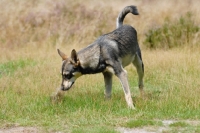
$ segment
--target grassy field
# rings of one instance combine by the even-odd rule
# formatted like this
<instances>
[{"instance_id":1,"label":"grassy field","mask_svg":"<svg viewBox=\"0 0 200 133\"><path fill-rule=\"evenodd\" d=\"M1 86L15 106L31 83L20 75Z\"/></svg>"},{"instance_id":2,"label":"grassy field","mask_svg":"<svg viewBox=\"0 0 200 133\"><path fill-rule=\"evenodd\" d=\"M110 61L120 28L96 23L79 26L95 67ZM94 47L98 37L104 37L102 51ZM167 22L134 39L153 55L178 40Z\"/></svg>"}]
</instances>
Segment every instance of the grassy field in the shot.
<instances>
[{"instance_id":1,"label":"grassy field","mask_svg":"<svg viewBox=\"0 0 200 133\"><path fill-rule=\"evenodd\" d=\"M194 17L194 24L200 23L199 11L199 0L183 1L177 6L177 2L164 0L161 2L157 0L150 1L119 1L115 2L109 1L101 1L101 2L86 0L85 4L80 1L74 2L70 0L65 1L59 0L55 2L51 0L32 0L28 2L26 0L16 1L4 0L0 2L1 12L0 27L1 31L0 36L0 120L0 129L8 129L16 126L31 127L36 127L41 132L98 132L117 132L118 127L131 128L153 127L149 130L164 126L163 120L173 120L177 122L169 125L169 127L162 132L200 132L200 62L200 31L194 34L190 43L186 42L180 47L176 47L171 49L150 49L143 44L147 31L153 28L162 26L166 18L173 20L179 19L183 15L188 12L192 12ZM137 30L145 67L145 74L144 81L146 97L143 100L139 95L139 91L137 85L137 76L135 68L131 65L126 68L128 75L133 99L137 110L128 110L125 100L122 88L118 79L114 76L112 99L108 101L104 100L104 84L102 74L81 76L76 82L73 88L67 92L61 101L57 103L51 103L50 97L61 83L60 69L61 60L55 49L59 48L68 53L75 47L78 51L92 42L100 35L106 33L115 29L115 20L120 10L125 6L132 4L138 6L140 16L127 15L125 22L134 26ZM186 121L194 121L196 124L187 123Z\"/></svg>"}]
</instances>

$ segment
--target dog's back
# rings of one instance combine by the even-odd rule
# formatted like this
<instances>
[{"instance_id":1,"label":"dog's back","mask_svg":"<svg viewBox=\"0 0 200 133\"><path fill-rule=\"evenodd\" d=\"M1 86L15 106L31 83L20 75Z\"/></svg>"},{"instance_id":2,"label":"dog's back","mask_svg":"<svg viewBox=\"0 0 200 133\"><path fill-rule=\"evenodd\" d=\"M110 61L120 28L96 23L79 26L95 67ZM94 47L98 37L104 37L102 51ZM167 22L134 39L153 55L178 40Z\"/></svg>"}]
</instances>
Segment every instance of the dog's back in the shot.
<instances>
[{"instance_id":1,"label":"dog's back","mask_svg":"<svg viewBox=\"0 0 200 133\"><path fill-rule=\"evenodd\" d=\"M107 34L102 37L105 38L106 38L115 42L116 42L117 45L119 50L119 56L122 57L125 55L130 54L134 54L139 50L139 46L137 40L137 33L135 29L131 26L127 25L123 25L121 26L112 32Z\"/></svg>"},{"instance_id":2,"label":"dog's back","mask_svg":"<svg viewBox=\"0 0 200 133\"><path fill-rule=\"evenodd\" d=\"M105 34L99 37L96 42L99 45L101 45L101 47L106 47L104 48L108 50L104 50L104 52L106 51L110 53L113 53L113 57L115 52L116 56L123 58L124 56L131 55L131 56L136 54L137 52L141 59L141 54L137 39L137 33L135 29L132 26L128 25L123 25L123 21L125 17L128 13L133 13L131 14L137 15L139 14L136 7L134 6L128 6L122 10L119 15L117 19L117 29L107 34Z\"/></svg>"}]
</instances>

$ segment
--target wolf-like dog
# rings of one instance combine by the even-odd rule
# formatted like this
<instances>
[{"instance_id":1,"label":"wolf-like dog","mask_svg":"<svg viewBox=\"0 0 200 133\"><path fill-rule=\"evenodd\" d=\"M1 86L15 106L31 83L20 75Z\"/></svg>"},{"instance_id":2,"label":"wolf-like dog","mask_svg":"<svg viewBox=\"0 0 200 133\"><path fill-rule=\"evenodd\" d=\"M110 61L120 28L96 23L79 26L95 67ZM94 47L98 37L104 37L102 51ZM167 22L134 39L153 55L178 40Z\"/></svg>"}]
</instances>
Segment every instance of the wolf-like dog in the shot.
<instances>
[{"instance_id":1,"label":"wolf-like dog","mask_svg":"<svg viewBox=\"0 0 200 133\"><path fill-rule=\"evenodd\" d=\"M139 80L139 89L141 94L143 94L143 85L144 67L142 59L141 52L137 39L137 32L132 26L128 25L123 25L123 21L125 17L129 12L135 15L139 14L136 6L127 6L120 12L117 21L117 28L113 31L109 33L105 34L101 36L95 41L91 44L77 52L73 49L71 52L71 57L68 57L62 52L58 49L58 53L61 57L63 61L61 69L62 81L60 91L65 91L70 89L78 77L83 76L81 75L89 74L102 73L104 77L105 85L105 98L111 98L112 82L112 76L115 75L118 77L121 82L125 94L125 98L129 108L135 109L132 99L128 81L127 76L127 72L123 68L132 63L136 67Z\"/></svg>"}]
</instances>

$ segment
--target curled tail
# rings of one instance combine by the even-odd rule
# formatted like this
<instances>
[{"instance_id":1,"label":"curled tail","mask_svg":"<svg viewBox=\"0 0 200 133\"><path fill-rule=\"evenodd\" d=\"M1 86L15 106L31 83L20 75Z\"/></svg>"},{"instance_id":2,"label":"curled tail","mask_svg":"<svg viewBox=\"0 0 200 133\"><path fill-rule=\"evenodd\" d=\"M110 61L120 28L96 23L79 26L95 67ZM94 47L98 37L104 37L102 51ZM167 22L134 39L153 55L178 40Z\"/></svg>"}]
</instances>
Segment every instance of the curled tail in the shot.
<instances>
[{"instance_id":1,"label":"curled tail","mask_svg":"<svg viewBox=\"0 0 200 133\"><path fill-rule=\"evenodd\" d=\"M138 11L136 7L137 6L130 5L132 6L128 6L123 9L119 14L118 18L117 19L117 28L121 27L123 25L123 21L125 17L128 13L131 13L135 15L139 15Z\"/></svg>"}]
</instances>

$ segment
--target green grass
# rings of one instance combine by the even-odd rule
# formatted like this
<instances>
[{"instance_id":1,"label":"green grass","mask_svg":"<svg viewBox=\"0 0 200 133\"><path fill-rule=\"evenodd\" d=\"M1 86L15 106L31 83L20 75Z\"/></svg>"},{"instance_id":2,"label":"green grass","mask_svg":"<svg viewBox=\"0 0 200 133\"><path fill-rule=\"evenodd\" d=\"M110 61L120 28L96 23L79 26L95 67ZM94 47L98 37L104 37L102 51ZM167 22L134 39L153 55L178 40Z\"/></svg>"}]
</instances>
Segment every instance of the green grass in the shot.
<instances>
[{"instance_id":1,"label":"green grass","mask_svg":"<svg viewBox=\"0 0 200 133\"><path fill-rule=\"evenodd\" d=\"M175 132L173 133L177 132L181 131L181 132L185 133L192 132L196 132L194 133L199 132L199 126L197 126L190 124L186 122L180 121L177 122L175 122L169 125L171 127L170 132Z\"/></svg>"},{"instance_id":2,"label":"green grass","mask_svg":"<svg viewBox=\"0 0 200 133\"><path fill-rule=\"evenodd\" d=\"M39 62L33 59L31 62L38 62L33 65L27 65L18 69L12 69L13 71L12 76L5 74L0 78L1 87L0 92L0 123L17 123L23 126L28 126L41 127L47 131L62 131L66 132L70 131L75 132L102 132L106 131L111 132L115 132L115 128L124 126L130 128L148 126L160 126L160 123L156 120L175 119L181 119L179 120L192 119L196 120L200 119L200 114L198 86L198 78L199 71L197 71L198 65L190 63L187 67L182 65L175 67L171 65L162 64L165 61L161 61L153 63L146 62L151 54L151 51L144 51L146 68L145 79L145 87L146 95L145 99L140 98L137 86L137 75L135 69L131 66L127 68L133 99L136 106L137 110L129 110L127 107L122 89L118 79L114 76L112 99L109 101L104 100L104 88L103 77L101 74L93 75L88 75L80 77L76 82L74 87L67 91L61 102L56 104L51 103L50 99L50 95L54 92L56 87L60 85L61 79L59 72L60 62L58 55L54 55L47 60L40 58ZM179 62L186 61L194 62L198 54L194 53L189 57L185 56L180 53L183 56L178 56L170 61L171 62L179 60ZM172 51L164 54L173 55L177 53ZM9 64L8 69L12 68L13 63ZM25 60L21 59L14 62L22 62ZM174 73L173 75L168 74L172 71L172 66ZM154 51L155 55L161 53L158 51ZM165 71L162 71L163 67L162 65L164 65ZM53 59L55 63L51 63ZM156 71L151 71L152 68ZM14 63L19 65L21 63ZM197 130L199 128L193 127ZM4 63L7 65L10 63Z\"/></svg>"},{"instance_id":3,"label":"green grass","mask_svg":"<svg viewBox=\"0 0 200 133\"><path fill-rule=\"evenodd\" d=\"M143 120L137 119L139 120L131 120L126 123L125 127L132 128L142 127L147 126L162 126L162 122L150 120Z\"/></svg>"},{"instance_id":4,"label":"green grass","mask_svg":"<svg viewBox=\"0 0 200 133\"><path fill-rule=\"evenodd\" d=\"M189 126L189 124L184 122L176 122L169 125L171 127L185 127Z\"/></svg>"},{"instance_id":5,"label":"green grass","mask_svg":"<svg viewBox=\"0 0 200 133\"><path fill-rule=\"evenodd\" d=\"M117 133L117 131L112 128L107 127L103 126L95 126L91 125L90 127L77 127L77 128L72 130L72 133Z\"/></svg>"},{"instance_id":6,"label":"green grass","mask_svg":"<svg viewBox=\"0 0 200 133\"><path fill-rule=\"evenodd\" d=\"M11 75L16 71L20 69L21 69L21 70L27 66L32 66L36 65L36 61L34 61L30 59L17 59L19 60L9 61L5 63L1 63L0 66L0 78L4 75Z\"/></svg>"}]
</instances>

